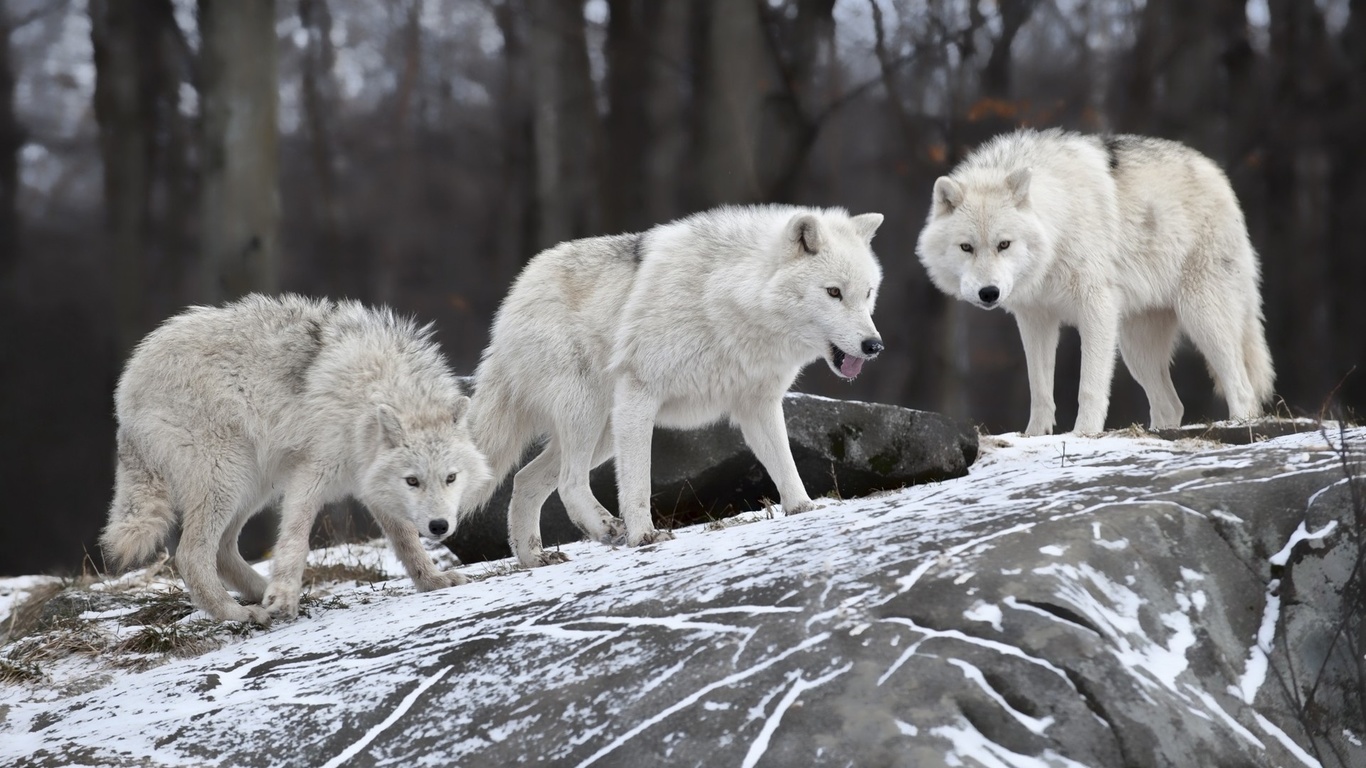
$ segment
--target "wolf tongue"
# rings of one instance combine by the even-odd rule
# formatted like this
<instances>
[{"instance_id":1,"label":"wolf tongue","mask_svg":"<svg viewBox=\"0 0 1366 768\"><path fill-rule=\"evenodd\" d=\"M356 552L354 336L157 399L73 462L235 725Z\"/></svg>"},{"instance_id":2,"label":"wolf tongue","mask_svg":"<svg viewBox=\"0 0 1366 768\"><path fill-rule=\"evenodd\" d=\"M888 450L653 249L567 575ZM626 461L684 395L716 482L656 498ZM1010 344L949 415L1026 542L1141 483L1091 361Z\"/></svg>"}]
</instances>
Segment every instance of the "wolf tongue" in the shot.
<instances>
[{"instance_id":1,"label":"wolf tongue","mask_svg":"<svg viewBox=\"0 0 1366 768\"><path fill-rule=\"evenodd\" d=\"M851 379L857 376L860 372L864 362L864 359L846 353L839 367L841 375Z\"/></svg>"}]
</instances>

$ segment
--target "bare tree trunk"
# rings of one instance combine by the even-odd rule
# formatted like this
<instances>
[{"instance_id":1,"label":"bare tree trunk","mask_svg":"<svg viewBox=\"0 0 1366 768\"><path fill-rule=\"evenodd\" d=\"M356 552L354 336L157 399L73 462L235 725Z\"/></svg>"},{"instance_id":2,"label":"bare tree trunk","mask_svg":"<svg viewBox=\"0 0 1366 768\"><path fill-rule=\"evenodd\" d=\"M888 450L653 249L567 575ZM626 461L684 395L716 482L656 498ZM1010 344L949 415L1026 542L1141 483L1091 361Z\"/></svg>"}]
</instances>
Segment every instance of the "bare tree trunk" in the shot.
<instances>
[{"instance_id":1,"label":"bare tree trunk","mask_svg":"<svg viewBox=\"0 0 1366 768\"><path fill-rule=\"evenodd\" d=\"M336 89L332 73L335 62L335 50L331 40L332 18L327 0L299 0L298 11L302 27L309 34L301 62L302 100L304 119L310 142L310 160L315 182L311 199L314 221L318 232L315 259L323 259L322 268L329 294L339 296L354 295L357 287L351 283L364 272L357 269L358 265L343 262L341 231L343 217L336 171L337 146L329 124L335 116Z\"/></svg>"},{"instance_id":2,"label":"bare tree trunk","mask_svg":"<svg viewBox=\"0 0 1366 768\"><path fill-rule=\"evenodd\" d=\"M157 121L156 100L158 67L148 58L154 56L156 31L152 3L125 3L114 0L94 0L89 7L97 79L94 99L104 170L105 218L111 252L116 339L120 356L130 350L144 332L145 289L151 246L151 213L150 206Z\"/></svg>"},{"instance_id":3,"label":"bare tree trunk","mask_svg":"<svg viewBox=\"0 0 1366 768\"><path fill-rule=\"evenodd\" d=\"M691 86L687 64L692 23L697 11L697 2L649 2L646 7L646 22L650 43L647 87L643 95L651 139L644 165L645 183L644 210L647 223L667 221L684 212L685 184L679 183L686 175L683 168L690 138L689 122Z\"/></svg>"},{"instance_id":4,"label":"bare tree trunk","mask_svg":"<svg viewBox=\"0 0 1366 768\"><path fill-rule=\"evenodd\" d=\"M529 0L532 18L530 59L534 100L534 132L536 153L538 220L536 240L539 248L600 231L597 176L596 172L601 130L587 53L582 3L577 0Z\"/></svg>"},{"instance_id":5,"label":"bare tree trunk","mask_svg":"<svg viewBox=\"0 0 1366 768\"><path fill-rule=\"evenodd\" d=\"M279 270L278 237L280 214L277 110L278 106L277 61L274 0L198 0L201 33L203 190L201 219L204 299L214 302L235 298L253 291L276 292Z\"/></svg>"},{"instance_id":6,"label":"bare tree trunk","mask_svg":"<svg viewBox=\"0 0 1366 768\"><path fill-rule=\"evenodd\" d=\"M1273 112L1268 115L1265 175L1267 210L1281 225L1267 228L1268 247L1263 259L1268 309L1267 329L1278 371L1277 390L1292 402L1318 406L1336 383L1328 373L1331 331L1328 321L1335 296L1324 293L1324 286L1330 285L1327 250L1329 160L1324 147L1324 120L1306 105L1323 104L1329 76L1327 54L1329 47L1323 19L1316 5L1288 0L1270 1L1270 57Z\"/></svg>"},{"instance_id":7,"label":"bare tree trunk","mask_svg":"<svg viewBox=\"0 0 1366 768\"><path fill-rule=\"evenodd\" d=\"M18 207L19 179L19 153L25 139L24 132L17 118L14 101L15 79L10 53L11 19L6 9L0 5L0 293L5 290L18 262L20 245L19 234L20 221Z\"/></svg>"},{"instance_id":8,"label":"bare tree trunk","mask_svg":"<svg viewBox=\"0 0 1366 768\"><path fill-rule=\"evenodd\" d=\"M762 197L755 152L762 107L761 81L765 71L764 53L766 45L758 1L753 0L704 0L697 64L699 75L698 91L695 101L699 118L693 143L697 179L695 186L695 207L756 201Z\"/></svg>"},{"instance_id":9,"label":"bare tree trunk","mask_svg":"<svg viewBox=\"0 0 1366 768\"><path fill-rule=\"evenodd\" d=\"M418 187L416 157L416 134L419 122L414 116L422 70L422 52L423 38L421 20L425 0L410 0L402 33L401 51L403 58L403 67L398 84L394 107L394 131L397 153L392 189L386 200L389 207L389 225L381 238L381 247L373 278L375 301L386 304L393 303L402 289L402 274L410 241L408 218L418 203Z\"/></svg>"},{"instance_id":10,"label":"bare tree trunk","mask_svg":"<svg viewBox=\"0 0 1366 768\"><path fill-rule=\"evenodd\" d=\"M609 109L604 128L606 143L612 150L603 156L603 226L607 232L633 231L645 227L646 160L647 149L653 139L647 101L643 96L648 92L650 31L646 24L649 0L608 0L609 18L605 51L608 69L607 78Z\"/></svg>"},{"instance_id":11,"label":"bare tree trunk","mask_svg":"<svg viewBox=\"0 0 1366 768\"><path fill-rule=\"evenodd\" d=\"M535 154L529 55L527 49L526 9L523 0L502 0L494 6L494 15L504 42L504 73L498 116L500 122L502 142L499 200L503 218L495 234L496 302L502 298L501 289L531 256L535 241Z\"/></svg>"}]
</instances>

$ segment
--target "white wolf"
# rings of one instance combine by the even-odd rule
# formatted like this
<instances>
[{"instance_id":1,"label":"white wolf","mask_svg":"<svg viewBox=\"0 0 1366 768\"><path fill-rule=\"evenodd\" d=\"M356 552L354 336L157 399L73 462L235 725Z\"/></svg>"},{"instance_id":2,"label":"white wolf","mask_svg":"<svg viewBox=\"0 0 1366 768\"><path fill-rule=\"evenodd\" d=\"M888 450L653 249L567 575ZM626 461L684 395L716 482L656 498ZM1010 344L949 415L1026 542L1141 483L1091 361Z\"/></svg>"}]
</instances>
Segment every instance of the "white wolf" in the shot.
<instances>
[{"instance_id":1,"label":"white wolf","mask_svg":"<svg viewBox=\"0 0 1366 768\"><path fill-rule=\"evenodd\" d=\"M544 450L516 474L508 514L510 545L523 565L540 565L565 559L542 549L539 520L542 503L557 488L572 520L591 538L609 542L622 536L631 547L673 537L654 528L649 510L652 425L694 429L728 416L771 476L789 513L812 507L791 456L781 399L803 367L822 357L838 376L851 380L884 347L871 317L882 272L869 244L883 217L879 214L849 215L845 210L777 206L723 207L634 234L590 238L563 243L536 255L522 271L499 310L476 377L470 425L477 445L487 454L495 478L503 478L533 440L548 435ZM589 470L615 454L621 521L611 516L589 491Z\"/></svg>"},{"instance_id":2,"label":"white wolf","mask_svg":"<svg viewBox=\"0 0 1366 768\"><path fill-rule=\"evenodd\" d=\"M1024 130L994 138L935 183L931 210L916 249L934 284L944 292L987 309L1002 307L1015 315L1024 346L1032 397L1027 435L1048 434L1054 429L1054 368L1060 323L1078 327L1083 345L1076 433L1101 433L1107 415L1116 348L1148 396L1152 428L1178 427L1184 410L1170 377L1170 363L1179 330L1189 336L1203 355L1234 419L1255 418L1271 395L1274 374L1263 331L1258 265L1238 202L1225 175L1212 161L1190 148L1171 141L1128 135L1093 137L1055 130Z\"/></svg>"},{"instance_id":3,"label":"white wolf","mask_svg":"<svg viewBox=\"0 0 1366 768\"><path fill-rule=\"evenodd\" d=\"M127 364L116 393L118 459L114 497L101 542L107 555L119 565L143 561L161 544L180 513L183 527L175 561L195 603L216 619L268 623L271 617L296 616L312 524L323 504L354 495L371 510L419 590L432 590L465 582L460 573L437 570L418 536L440 539L454 531L463 495L490 482L487 464L470 439L465 415L469 402L426 329L385 310L374 311L354 302L331 303L292 296L273 298L256 295L220 308L195 307L169 320L142 340ZM279 498L282 518L268 585L242 558L236 542L245 521ZM238 605L224 588L219 576L248 600L262 605Z\"/></svg>"}]
</instances>

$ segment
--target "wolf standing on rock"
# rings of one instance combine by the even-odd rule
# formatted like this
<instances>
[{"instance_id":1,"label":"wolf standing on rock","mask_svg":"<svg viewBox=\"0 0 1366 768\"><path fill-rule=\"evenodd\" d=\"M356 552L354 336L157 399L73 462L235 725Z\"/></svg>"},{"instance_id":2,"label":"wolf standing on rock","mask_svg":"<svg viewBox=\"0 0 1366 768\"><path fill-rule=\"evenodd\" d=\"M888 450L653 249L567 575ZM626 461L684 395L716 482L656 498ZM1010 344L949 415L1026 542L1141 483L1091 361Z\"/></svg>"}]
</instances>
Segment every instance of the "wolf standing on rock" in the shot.
<instances>
[{"instance_id":1,"label":"wolf standing on rock","mask_svg":"<svg viewBox=\"0 0 1366 768\"><path fill-rule=\"evenodd\" d=\"M803 367L821 357L838 376L851 380L884 347L871 318L882 272L869 244L883 217L876 213L850 217L844 210L781 206L723 207L635 234L590 238L563 243L538 255L524 268L499 310L477 375L470 427L498 479L507 474L533 440L548 435L544 450L516 474L508 514L510 544L521 563L531 566L561 561L564 556L542 550L539 521L542 503L557 487L572 521L592 539L639 545L673 537L654 528L650 512L650 451L653 425L693 429L729 416L774 481L786 511L797 512L813 506L791 457L781 399ZM613 517L590 493L589 472L615 453L621 521Z\"/></svg>"},{"instance_id":2,"label":"wolf standing on rock","mask_svg":"<svg viewBox=\"0 0 1366 768\"><path fill-rule=\"evenodd\" d=\"M1178 332L1186 333L1202 353L1234 419L1255 418L1271 395L1274 376L1263 328L1258 265L1237 199L1224 173L1205 156L1176 142L1128 135L1093 137L1055 130L1024 130L992 139L934 185L932 208L916 249L934 284L946 293L987 309L1002 307L1016 316L1025 352L1032 395L1027 435L1047 434L1054 430L1054 367L1061 323L1079 328L1082 350L1077 434L1101 433L1107 415L1116 348L1149 399L1152 428L1179 427L1184 410L1169 373Z\"/></svg>"},{"instance_id":3,"label":"wolf standing on rock","mask_svg":"<svg viewBox=\"0 0 1366 768\"><path fill-rule=\"evenodd\" d=\"M323 504L354 495L371 511L420 591L465 583L459 572L437 570L418 536L441 540L454 531L464 495L490 481L486 461L470 440L465 417L468 402L429 332L410 321L354 303L253 296L220 308L197 307L167 321L140 343L127 365L116 392L118 458L115 493L101 545L115 564L133 564L149 557L168 534L179 511L183 526L175 561L195 604L217 619L267 624L271 618L297 616L312 523ZM278 498L282 517L268 584L241 556L236 541L246 521ZM225 589L219 577L250 602L262 605L239 605Z\"/></svg>"}]
</instances>

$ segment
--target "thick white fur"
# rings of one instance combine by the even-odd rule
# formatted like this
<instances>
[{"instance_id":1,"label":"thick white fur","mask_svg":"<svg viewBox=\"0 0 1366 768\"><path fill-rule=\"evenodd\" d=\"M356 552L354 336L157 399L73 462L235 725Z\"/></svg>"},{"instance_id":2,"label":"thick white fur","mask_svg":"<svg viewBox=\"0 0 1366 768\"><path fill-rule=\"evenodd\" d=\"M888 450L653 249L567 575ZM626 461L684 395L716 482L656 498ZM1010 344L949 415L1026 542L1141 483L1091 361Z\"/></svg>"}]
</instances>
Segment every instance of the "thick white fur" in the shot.
<instances>
[{"instance_id":1,"label":"thick white fur","mask_svg":"<svg viewBox=\"0 0 1366 768\"><path fill-rule=\"evenodd\" d=\"M469 404L427 328L354 302L331 303L292 296L273 298L256 295L220 308L196 307L167 321L140 343L127 365L116 392L118 459L114 497L101 544L115 565L141 562L159 547L180 513L183 526L175 561L195 603L216 619L267 623L271 618L296 616L313 520L323 504L352 495L364 503L379 523L419 590L431 590L465 582L460 573L437 570L418 536L440 539L454 531L464 494L488 484L488 465L470 439L465 413ZM280 501L282 518L268 585L241 557L236 539L246 521L276 499ZM219 577L250 602L263 605L239 605L225 589Z\"/></svg>"},{"instance_id":2,"label":"thick white fur","mask_svg":"<svg viewBox=\"0 0 1366 768\"><path fill-rule=\"evenodd\" d=\"M632 547L672 537L653 527L650 511L650 449L653 424L692 429L729 416L774 480L786 510L796 512L813 506L794 465L780 402L803 366L823 357L835 369L834 345L847 355L866 358L862 344L879 338L871 317L882 272L869 244L883 217L878 213L851 217L842 209L758 206L720 208L635 234L577 240L543 251L526 266L499 310L476 379L470 423L477 444L487 454L495 478L503 477L536 438L548 436L544 451L516 474L509 512L510 543L522 564L539 565L564 559L542 549L539 521L542 503L557 487L572 520L593 540L612 541L624 535ZM622 521L611 516L591 494L589 470L615 454Z\"/></svg>"},{"instance_id":3,"label":"thick white fur","mask_svg":"<svg viewBox=\"0 0 1366 768\"><path fill-rule=\"evenodd\" d=\"M934 284L947 294L983 307L1001 306L1016 317L1025 350L1031 393L1031 410L1026 435L1046 434L1054 430L1054 367L1060 324L1078 327L1083 344L1076 434L1101 433L1107 415L1116 348L1149 398L1153 428L1178 427L1184 410L1170 377L1170 362L1179 332L1187 334L1202 353L1234 419L1256 418L1271 395L1274 375L1263 329L1258 265L1238 202L1225 175L1212 161L1188 147L1171 141L1133 136L1093 137L1059 131L1023 130L994 139L965 159L949 176L938 179L928 220L916 249ZM985 302L980 291L993 286L1000 291L996 302Z\"/></svg>"}]
</instances>

